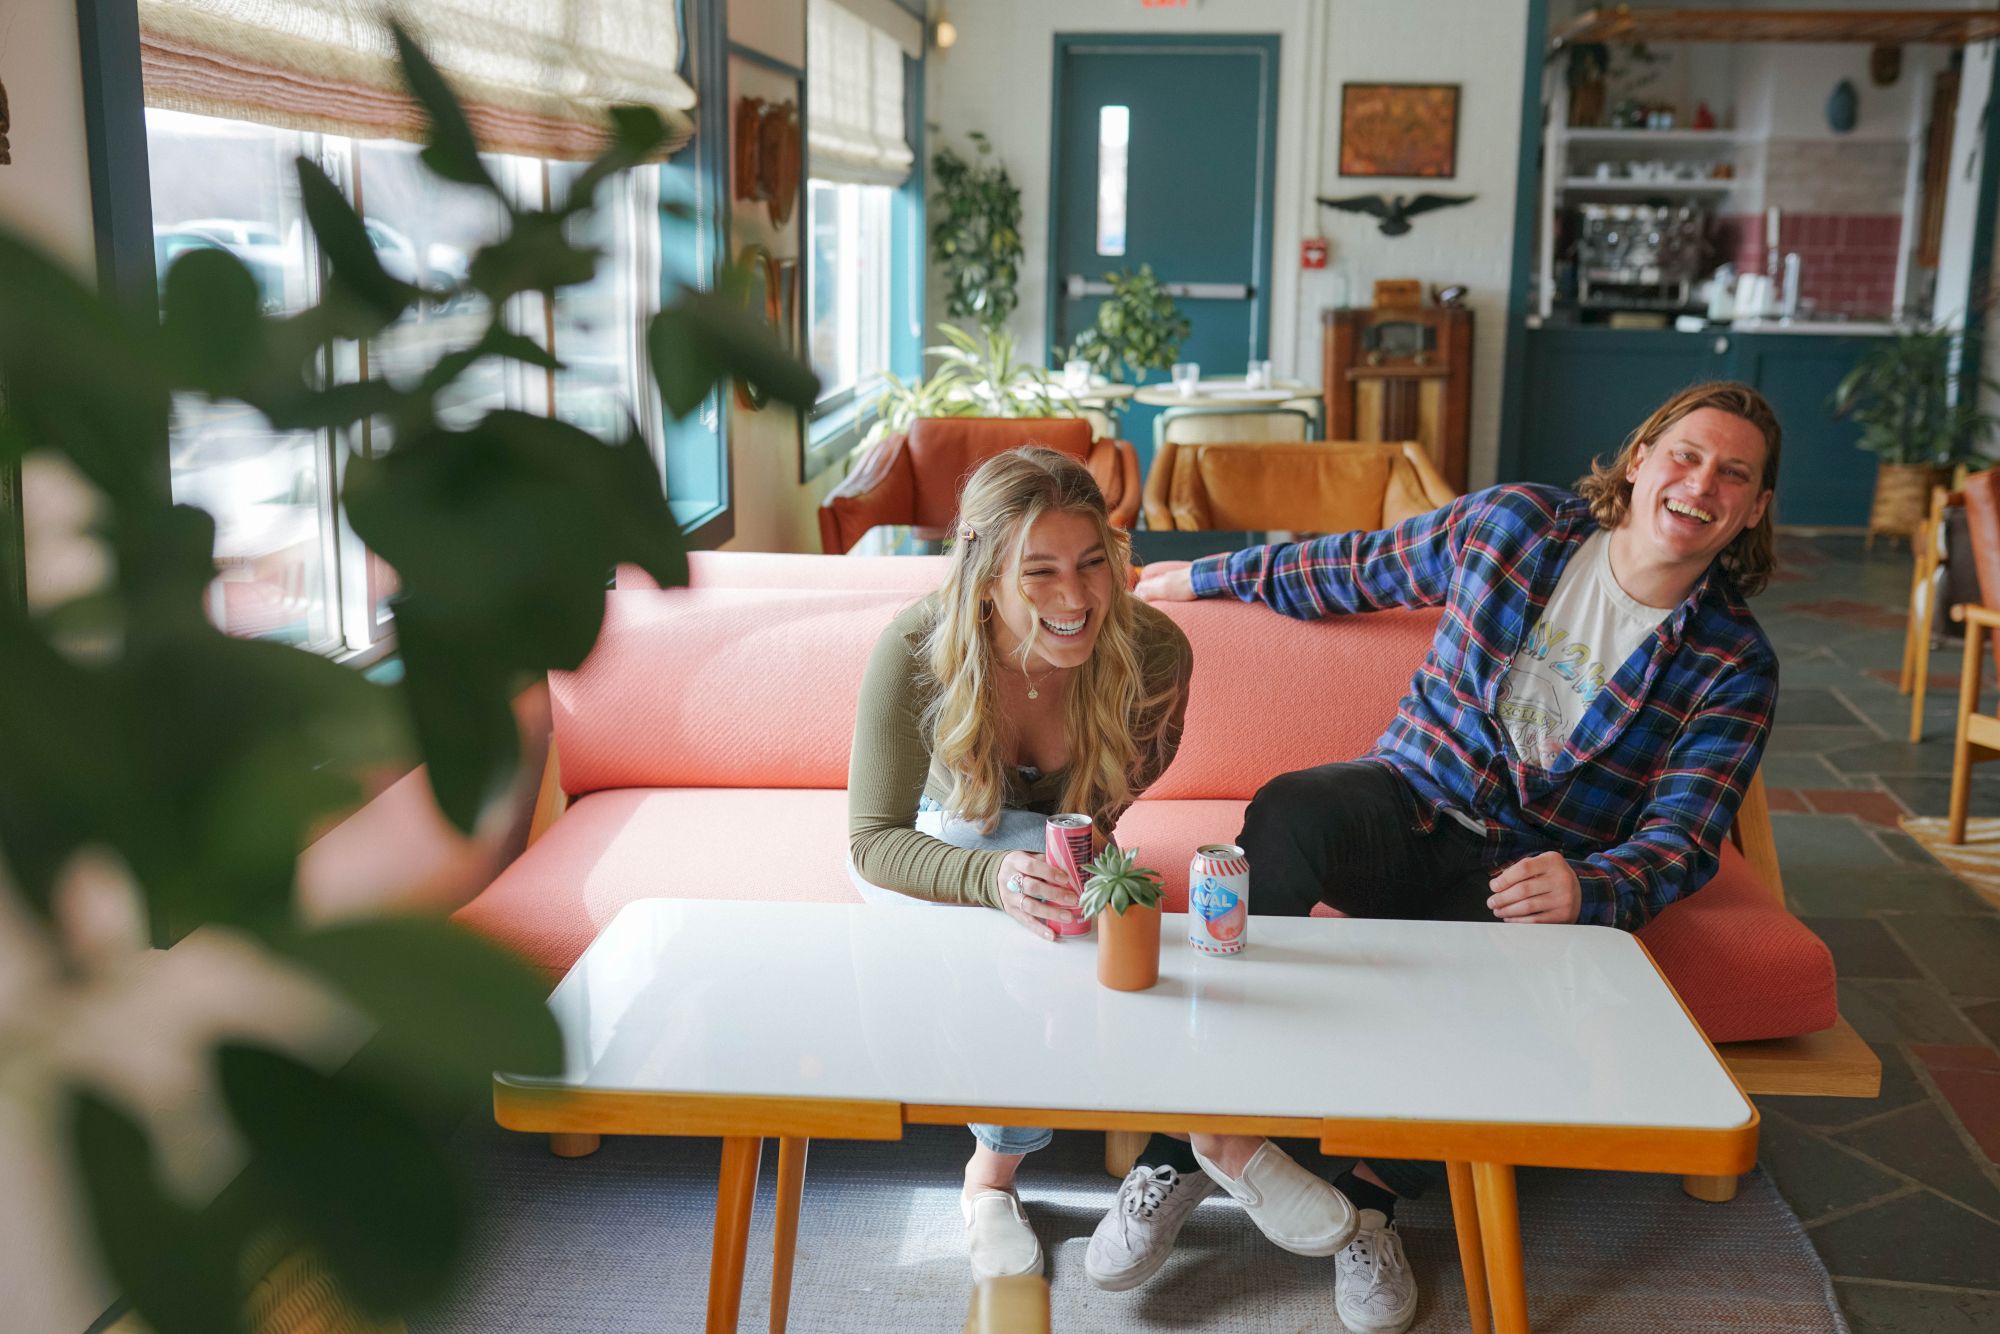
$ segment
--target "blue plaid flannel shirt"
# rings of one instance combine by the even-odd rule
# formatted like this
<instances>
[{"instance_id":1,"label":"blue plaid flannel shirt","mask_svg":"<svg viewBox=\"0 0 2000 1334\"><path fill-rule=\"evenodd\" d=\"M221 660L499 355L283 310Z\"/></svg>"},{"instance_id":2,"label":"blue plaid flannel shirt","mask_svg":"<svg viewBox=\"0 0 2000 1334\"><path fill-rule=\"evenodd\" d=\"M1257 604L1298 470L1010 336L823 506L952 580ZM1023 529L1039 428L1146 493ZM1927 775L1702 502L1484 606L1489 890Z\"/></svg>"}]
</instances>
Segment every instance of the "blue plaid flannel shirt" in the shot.
<instances>
[{"instance_id":1,"label":"blue plaid flannel shirt","mask_svg":"<svg viewBox=\"0 0 2000 1334\"><path fill-rule=\"evenodd\" d=\"M1198 596L1231 595L1299 619L1396 607L1444 606L1444 619L1393 720L1368 758L1395 770L1416 793L1421 831L1430 832L1446 807L1471 813L1488 823L1485 861L1495 870L1529 855L1556 849L1571 863L1582 886L1581 922L1638 930L1667 905L1709 881L1745 790L1756 772L1774 711L1777 687L1776 655L1726 573L1716 565L1599 692L1553 767L1545 770L1517 758L1494 712L1503 677L1580 543L1599 527L1581 497L1552 486L1508 485L1481 491L1389 529L1257 547L1195 562L1191 576Z\"/></svg>"}]
</instances>

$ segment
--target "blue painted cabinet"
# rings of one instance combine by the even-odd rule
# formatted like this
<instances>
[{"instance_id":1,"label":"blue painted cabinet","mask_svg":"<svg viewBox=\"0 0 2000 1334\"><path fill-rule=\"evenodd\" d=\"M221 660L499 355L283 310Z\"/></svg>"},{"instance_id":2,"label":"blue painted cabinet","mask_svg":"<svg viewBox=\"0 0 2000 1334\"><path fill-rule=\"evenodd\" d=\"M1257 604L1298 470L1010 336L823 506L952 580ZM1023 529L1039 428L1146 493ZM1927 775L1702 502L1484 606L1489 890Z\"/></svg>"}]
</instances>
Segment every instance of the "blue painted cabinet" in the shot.
<instances>
[{"instance_id":1,"label":"blue painted cabinet","mask_svg":"<svg viewBox=\"0 0 2000 1334\"><path fill-rule=\"evenodd\" d=\"M1690 384L1709 379L1736 379L1756 386L1771 402L1786 433L1775 514L1781 524L1808 526L1866 526L1875 472L1875 456L1857 449L1858 426L1833 417L1825 405L1835 386L1860 355L1880 339L1816 334L1644 331L1546 328L1527 330L1526 414L1518 479L1569 485L1585 472L1594 458L1615 455L1628 433L1668 396Z\"/></svg>"}]
</instances>

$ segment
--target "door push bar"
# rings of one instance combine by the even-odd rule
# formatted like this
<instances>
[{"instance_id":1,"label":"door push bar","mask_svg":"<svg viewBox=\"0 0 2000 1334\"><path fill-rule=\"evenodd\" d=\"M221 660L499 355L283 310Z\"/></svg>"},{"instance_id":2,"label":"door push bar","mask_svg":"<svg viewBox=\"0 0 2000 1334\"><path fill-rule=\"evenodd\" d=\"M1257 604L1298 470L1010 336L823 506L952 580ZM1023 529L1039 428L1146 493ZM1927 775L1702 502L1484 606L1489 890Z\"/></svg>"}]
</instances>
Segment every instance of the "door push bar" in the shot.
<instances>
[{"instance_id":1,"label":"door push bar","mask_svg":"<svg viewBox=\"0 0 2000 1334\"><path fill-rule=\"evenodd\" d=\"M1168 296L1178 299L1213 300L1244 300L1253 297L1256 291L1254 285L1235 283L1197 283L1162 283L1162 288ZM1110 296L1113 290L1110 283L1085 279L1082 275L1073 274L1068 277L1066 284L1066 296L1071 299Z\"/></svg>"}]
</instances>

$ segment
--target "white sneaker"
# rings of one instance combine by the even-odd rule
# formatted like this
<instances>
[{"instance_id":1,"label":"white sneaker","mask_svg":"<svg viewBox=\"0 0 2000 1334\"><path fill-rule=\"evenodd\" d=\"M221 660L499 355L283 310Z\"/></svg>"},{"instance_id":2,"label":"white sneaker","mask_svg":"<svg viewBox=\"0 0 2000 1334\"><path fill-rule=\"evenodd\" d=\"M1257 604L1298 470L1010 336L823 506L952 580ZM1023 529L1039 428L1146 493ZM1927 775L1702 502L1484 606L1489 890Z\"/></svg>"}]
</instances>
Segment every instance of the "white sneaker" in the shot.
<instances>
[{"instance_id":1,"label":"white sneaker","mask_svg":"<svg viewBox=\"0 0 2000 1334\"><path fill-rule=\"evenodd\" d=\"M1263 1234L1283 1249L1303 1256L1320 1257L1334 1255L1353 1238L1357 1227L1356 1212L1345 1196L1328 1182L1300 1166L1268 1139L1259 1147L1246 1164L1241 1177L1232 1178L1196 1150L1195 1157L1206 1173L1242 1205Z\"/></svg>"},{"instance_id":2,"label":"white sneaker","mask_svg":"<svg viewBox=\"0 0 2000 1334\"><path fill-rule=\"evenodd\" d=\"M1086 1252L1085 1273L1100 1289L1126 1291L1149 1279L1168 1259L1182 1225L1197 1204L1215 1192L1217 1185L1204 1172L1183 1173L1171 1166L1135 1165L1121 1185L1115 1203L1096 1226Z\"/></svg>"},{"instance_id":3,"label":"white sneaker","mask_svg":"<svg viewBox=\"0 0 2000 1334\"><path fill-rule=\"evenodd\" d=\"M1337 1315L1351 1334L1400 1334L1411 1326L1417 1307L1417 1286L1405 1258L1403 1245L1395 1227L1379 1210L1363 1209L1359 1216L1359 1227L1352 1241L1336 1256L1335 1297Z\"/></svg>"},{"instance_id":4,"label":"white sneaker","mask_svg":"<svg viewBox=\"0 0 2000 1334\"><path fill-rule=\"evenodd\" d=\"M1042 1273L1043 1257L1039 1242L1028 1223L1018 1195L1010 1191L988 1189L961 1196L961 1208L967 1227L971 1265L975 1279Z\"/></svg>"}]
</instances>

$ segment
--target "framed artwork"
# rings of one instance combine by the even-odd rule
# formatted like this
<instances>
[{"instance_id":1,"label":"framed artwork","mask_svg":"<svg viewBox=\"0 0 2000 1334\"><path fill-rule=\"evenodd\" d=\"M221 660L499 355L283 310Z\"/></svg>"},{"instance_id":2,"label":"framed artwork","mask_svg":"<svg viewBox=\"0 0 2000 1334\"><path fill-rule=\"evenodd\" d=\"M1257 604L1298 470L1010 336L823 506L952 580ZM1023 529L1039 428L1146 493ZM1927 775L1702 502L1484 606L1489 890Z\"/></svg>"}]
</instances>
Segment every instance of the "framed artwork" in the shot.
<instances>
[{"instance_id":1,"label":"framed artwork","mask_svg":"<svg viewBox=\"0 0 2000 1334\"><path fill-rule=\"evenodd\" d=\"M1408 177L1454 177L1459 84L1344 83L1342 87L1339 174L1343 176Z\"/></svg>"}]
</instances>

